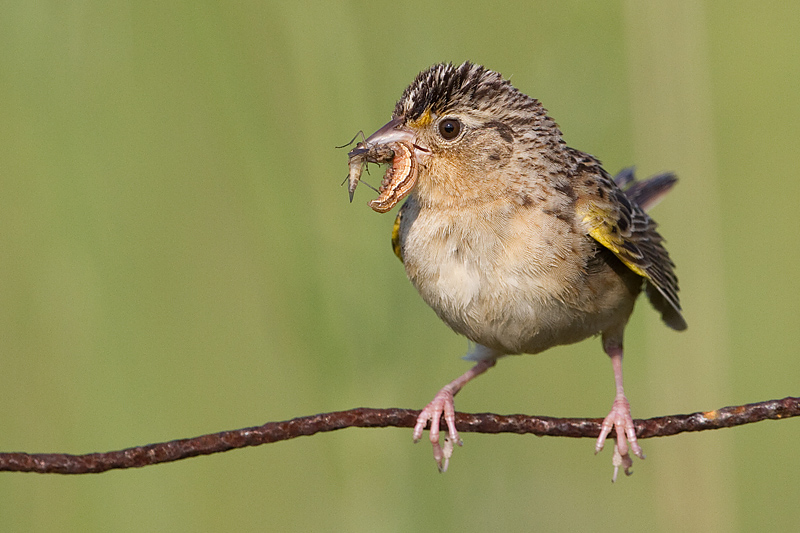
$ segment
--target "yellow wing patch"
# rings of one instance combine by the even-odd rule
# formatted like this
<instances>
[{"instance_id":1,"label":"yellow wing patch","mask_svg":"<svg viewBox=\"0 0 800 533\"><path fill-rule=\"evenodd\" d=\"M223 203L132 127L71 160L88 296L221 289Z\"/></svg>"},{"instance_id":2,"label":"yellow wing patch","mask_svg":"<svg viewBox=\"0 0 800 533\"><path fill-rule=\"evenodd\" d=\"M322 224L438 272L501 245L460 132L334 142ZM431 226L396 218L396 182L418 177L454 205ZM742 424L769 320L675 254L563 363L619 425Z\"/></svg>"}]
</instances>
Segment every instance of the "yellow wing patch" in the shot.
<instances>
[{"instance_id":1,"label":"yellow wing patch","mask_svg":"<svg viewBox=\"0 0 800 533\"><path fill-rule=\"evenodd\" d=\"M589 235L601 244L610 250L632 271L645 278L650 279L648 273L635 263L630 256L630 251L626 249L626 245L630 247L630 243L626 243L626 239L621 234L617 226L613 210L607 209L603 209L596 205L592 204L585 206L582 214L583 220L589 228Z\"/></svg>"},{"instance_id":2,"label":"yellow wing patch","mask_svg":"<svg viewBox=\"0 0 800 533\"><path fill-rule=\"evenodd\" d=\"M580 171L573 177L574 181L583 191L576 200L575 206L577 214L589 236L613 253L626 267L646 280L645 290L651 302L668 325L677 330L686 329L686 323L682 316L678 294L678 281L674 271L674 265L662 243L663 239L656 229L656 224L644 211L639 203L648 204L659 195L667 191L675 182L674 176L657 177L637 183L631 174L629 178L623 174L620 179L635 182L629 187L632 197L628 196L602 168L597 160L587 155L573 150Z\"/></svg>"},{"instance_id":3,"label":"yellow wing patch","mask_svg":"<svg viewBox=\"0 0 800 533\"><path fill-rule=\"evenodd\" d=\"M400 209L396 217L393 225L391 238L392 248L395 255L403 262L402 249L400 241L400 227L402 216L403 209Z\"/></svg>"}]
</instances>

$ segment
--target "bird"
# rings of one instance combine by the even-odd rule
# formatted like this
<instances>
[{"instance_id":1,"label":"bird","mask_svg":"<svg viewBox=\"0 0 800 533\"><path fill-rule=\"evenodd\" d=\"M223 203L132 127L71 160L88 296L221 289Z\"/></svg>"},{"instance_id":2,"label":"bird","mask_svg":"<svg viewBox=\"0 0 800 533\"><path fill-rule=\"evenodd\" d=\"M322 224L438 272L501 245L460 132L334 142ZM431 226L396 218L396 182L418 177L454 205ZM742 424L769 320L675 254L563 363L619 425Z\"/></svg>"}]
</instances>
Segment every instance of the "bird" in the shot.
<instances>
[{"instance_id":1,"label":"bird","mask_svg":"<svg viewBox=\"0 0 800 533\"><path fill-rule=\"evenodd\" d=\"M455 445L463 445L455 425L454 396L468 383L508 355L536 354L555 346L572 344L597 335L612 364L616 392L610 412L603 421L594 452L599 453L614 428L613 481L621 467L630 475L631 453L644 460L623 386L623 334L639 294L643 291L666 325L679 332L687 328L680 304L675 269L653 220L645 211L661 199L677 182L669 172L638 182L632 169L625 169L614 180L596 157L567 146L559 127L539 101L521 92L499 73L468 61L461 64L439 63L419 73L397 102L389 122L349 151L351 203L365 163L391 163L375 198L368 205L384 214L404 199L392 230L392 246L414 288L445 324L474 343L466 358L475 362L471 369L443 387L419 414L412 437L419 442L427 425L438 471L446 472ZM448 431L440 444L439 423L442 416Z\"/></svg>"}]
</instances>

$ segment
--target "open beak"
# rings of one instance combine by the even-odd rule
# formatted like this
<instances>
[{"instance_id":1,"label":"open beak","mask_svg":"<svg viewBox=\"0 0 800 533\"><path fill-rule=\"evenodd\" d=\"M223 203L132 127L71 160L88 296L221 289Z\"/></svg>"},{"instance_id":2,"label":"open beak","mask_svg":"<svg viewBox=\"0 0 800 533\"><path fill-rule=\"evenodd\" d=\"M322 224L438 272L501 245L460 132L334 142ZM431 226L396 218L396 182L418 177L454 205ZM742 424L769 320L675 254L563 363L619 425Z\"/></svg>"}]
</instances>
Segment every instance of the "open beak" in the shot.
<instances>
[{"instance_id":1,"label":"open beak","mask_svg":"<svg viewBox=\"0 0 800 533\"><path fill-rule=\"evenodd\" d=\"M388 211L413 190L418 174L418 157L429 151L416 144L416 135L411 131L403 127L404 123L402 117L395 117L349 152L349 190L351 203L365 163L391 163L380 185L378 198L369 202L370 207L381 214Z\"/></svg>"}]
</instances>

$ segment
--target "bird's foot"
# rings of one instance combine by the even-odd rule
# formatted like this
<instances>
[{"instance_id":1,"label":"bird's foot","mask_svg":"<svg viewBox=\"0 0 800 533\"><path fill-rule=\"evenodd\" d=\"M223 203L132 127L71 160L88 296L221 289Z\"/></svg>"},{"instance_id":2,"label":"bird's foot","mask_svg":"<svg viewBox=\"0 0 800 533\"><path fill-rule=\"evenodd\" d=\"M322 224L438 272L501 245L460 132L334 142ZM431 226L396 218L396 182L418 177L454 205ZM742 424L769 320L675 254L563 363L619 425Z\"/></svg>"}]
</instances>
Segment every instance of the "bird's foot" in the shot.
<instances>
[{"instance_id":1,"label":"bird's foot","mask_svg":"<svg viewBox=\"0 0 800 533\"><path fill-rule=\"evenodd\" d=\"M624 395L619 395L615 399L612 409L602 424L602 428L595 447L595 454L603 449L605 440L613 427L616 432L613 460L614 471L612 482L616 481L619 468L622 467L626 475L631 475L632 460L629 454L629 450L640 459L644 460L645 456L637 441L636 430L630 411L630 404Z\"/></svg>"},{"instance_id":2,"label":"bird's foot","mask_svg":"<svg viewBox=\"0 0 800 533\"><path fill-rule=\"evenodd\" d=\"M496 356L488 349L479 345L483 350L482 354L484 358L480 359L472 368L441 389L430 403L420 412L414 428L413 435L414 442L418 442L429 420L431 424L429 434L435 461L440 472L446 471L455 445L461 446L462 442L456 429L455 418L454 397L464 385L496 364ZM439 442L439 434L440 420L443 415L448 430L443 447Z\"/></svg>"},{"instance_id":3,"label":"bird's foot","mask_svg":"<svg viewBox=\"0 0 800 533\"><path fill-rule=\"evenodd\" d=\"M455 423L454 394L450 384L441 389L434 398L419 414L413 433L413 441L418 443L426 426L430 420L429 437L432 445L434 458L440 472L446 472L455 444L461 446L462 442L456 429ZM439 424L443 414L449 433L445 436L443 446L439 443Z\"/></svg>"}]
</instances>

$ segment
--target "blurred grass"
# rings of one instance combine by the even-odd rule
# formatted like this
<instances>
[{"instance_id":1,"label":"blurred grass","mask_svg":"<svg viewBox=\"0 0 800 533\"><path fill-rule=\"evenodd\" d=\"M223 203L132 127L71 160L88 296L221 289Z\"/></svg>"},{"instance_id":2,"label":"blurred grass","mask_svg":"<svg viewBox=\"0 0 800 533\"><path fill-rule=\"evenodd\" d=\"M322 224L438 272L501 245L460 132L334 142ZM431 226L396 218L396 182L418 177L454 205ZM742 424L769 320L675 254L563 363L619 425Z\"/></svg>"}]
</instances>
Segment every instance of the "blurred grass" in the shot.
<instances>
[{"instance_id":1,"label":"blurred grass","mask_svg":"<svg viewBox=\"0 0 800 533\"><path fill-rule=\"evenodd\" d=\"M690 330L681 336L667 331L644 303L627 331L626 388L636 416L653 416L798 394L798 293L794 217L799 187L792 156L797 142L800 14L794 4L714 3L653 4L567 1L518 3L491 9L480 3L235 3L6 3L0 23L0 354L0 450L82 452L107 450L361 405L421 407L442 384L465 369L466 341L451 333L419 299L389 249L391 217L372 213L361 190L351 206L339 184L346 174L345 152L332 147L384 124L401 92L418 71L435 62L470 59L510 75L518 88L541 99L562 127L570 144L601 157L611 172L635 162L641 174L674 169L683 181L655 213L679 269ZM104 531L289 530L406 531L412 529L619 529L619 508L627 509L629 529L747 531L769 523L772 531L792 530L798 521L798 424L786 422L644 442L648 459L635 465L636 476L609 487L610 453L593 458L590 442L469 434L445 477L437 474L425 445L412 446L405 430L352 430L143 470L73 478L5 474L0 481L0 524L4 530ZM531 357L507 359L459 396L458 408L467 411L526 412L556 416L602 416L613 393L610 367L596 339Z\"/></svg>"}]
</instances>

